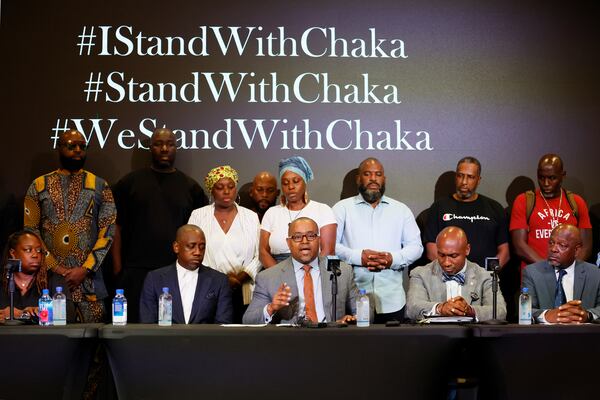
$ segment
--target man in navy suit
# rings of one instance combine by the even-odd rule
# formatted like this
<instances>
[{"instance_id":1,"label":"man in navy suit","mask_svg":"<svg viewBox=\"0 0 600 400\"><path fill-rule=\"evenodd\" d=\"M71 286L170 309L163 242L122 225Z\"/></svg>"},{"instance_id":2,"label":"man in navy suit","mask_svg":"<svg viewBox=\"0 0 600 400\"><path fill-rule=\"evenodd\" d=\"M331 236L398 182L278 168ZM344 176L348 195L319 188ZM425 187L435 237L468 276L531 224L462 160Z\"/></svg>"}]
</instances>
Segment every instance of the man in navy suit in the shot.
<instances>
[{"instance_id":1,"label":"man in navy suit","mask_svg":"<svg viewBox=\"0 0 600 400\"><path fill-rule=\"evenodd\" d=\"M156 323L158 319L158 300L163 287L168 287L173 299L172 322L179 324L206 323L232 323L232 310L231 293L227 277L222 273L202 265L206 242L204 233L197 225L182 225L177 231L176 239L173 245L173 250L178 257L174 264L149 272L145 279L140 302L140 322L145 323Z\"/></svg>"},{"instance_id":2,"label":"man in navy suit","mask_svg":"<svg viewBox=\"0 0 600 400\"><path fill-rule=\"evenodd\" d=\"M592 321L600 317L600 271L597 266L576 259L582 249L582 241L580 230L573 225L561 224L554 228L549 239L547 260L528 265L523 272L523 286L529 289L532 301L532 315L536 322L545 323L583 323Z\"/></svg>"}]
</instances>

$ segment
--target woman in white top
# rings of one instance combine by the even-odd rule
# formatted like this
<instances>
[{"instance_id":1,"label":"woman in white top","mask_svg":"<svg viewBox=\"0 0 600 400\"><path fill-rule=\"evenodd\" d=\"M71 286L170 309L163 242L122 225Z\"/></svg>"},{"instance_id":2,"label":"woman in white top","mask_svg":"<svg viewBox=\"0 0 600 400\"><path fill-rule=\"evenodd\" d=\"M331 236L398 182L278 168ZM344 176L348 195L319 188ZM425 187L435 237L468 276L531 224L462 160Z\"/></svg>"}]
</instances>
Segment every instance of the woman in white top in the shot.
<instances>
[{"instance_id":1,"label":"woman in white top","mask_svg":"<svg viewBox=\"0 0 600 400\"><path fill-rule=\"evenodd\" d=\"M211 170L205 178L205 187L215 201L210 205L194 210L190 216L189 223L199 226L204 232L206 239L206 249L203 264L227 275L232 289L234 313L234 322L240 322L244 312L251 300L255 277L261 267L258 255L259 223L257 213L236 204L238 176L237 172L229 166L220 166Z\"/></svg>"},{"instance_id":2,"label":"woman in white top","mask_svg":"<svg viewBox=\"0 0 600 400\"><path fill-rule=\"evenodd\" d=\"M279 174L282 193L281 204L270 208L263 217L260 234L260 243L259 250L261 263L266 269L288 257L290 252L286 241L289 223L300 217L309 217L317 223L320 231L320 255L333 255L335 251L335 245L337 224L335 216L332 210L328 205L308 199L306 183L313 179L313 172L304 158L296 156L279 161Z\"/></svg>"}]
</instances>

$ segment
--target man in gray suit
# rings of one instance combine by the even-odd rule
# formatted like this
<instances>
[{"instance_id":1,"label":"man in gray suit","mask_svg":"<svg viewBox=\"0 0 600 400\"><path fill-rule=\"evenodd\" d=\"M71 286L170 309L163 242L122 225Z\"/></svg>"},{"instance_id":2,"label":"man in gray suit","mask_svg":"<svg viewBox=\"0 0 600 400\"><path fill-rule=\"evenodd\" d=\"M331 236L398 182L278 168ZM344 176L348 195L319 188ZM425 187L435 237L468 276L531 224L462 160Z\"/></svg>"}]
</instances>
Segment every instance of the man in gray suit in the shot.
<instances>
[{"instance_id":1,"label":"man in gray suit","mask_svg":"<svg viewBox=\"0 0 600 400\"><path fill-rule=\"evenodd\" d=\"M258 274L252 301L243 317L243 322L247 324L278 323L288 323L297 322L300 315L313 322L332 322L331 307L331 287L330 274L327 270L327 258L318 257L319 249L318 226L311 218L300 217L289 224L287 242L292 256ZM338 292L336 298L336 317L339 322L355 322L356 301L358 294L351 267L342 262L340 266L341 274L338 278Z\"/></svg>"},{"instance_id":2,"label":"man in gray suit","mask_svg":"<svg viewBox=\"0 0 600 400\"><path fill-rule=\"evenodd\" d=\"M467 260L470 248L465 232L457 227L451 226L443 229L436 237L437 259L427 265L415 268L410 275L410 282L407 300L407 317L416 320L431 316L469 316L481 320L487 320L492 318L492 279L490 273L476 264ZM497 304L497 315L498 319L504 319L506 315L505 303L501 293L498 293Z\"/></svg>"},{"instance_id":3,"label":"man in gray suit","mask_svg":"<svg viewBox=\"0 0 600 400\"><path fill-rule=\"evenodd\" d=\"M576 259L582 249L582 242L580 230L572 225L562 224L554 228L549 239L547 260L528 265L523 272L523 287L528 287L532 301L532 315L536 322L545 323L584 323L597 319L600 315L600 271L597 266Z\"/></svg>"}]
</instances>

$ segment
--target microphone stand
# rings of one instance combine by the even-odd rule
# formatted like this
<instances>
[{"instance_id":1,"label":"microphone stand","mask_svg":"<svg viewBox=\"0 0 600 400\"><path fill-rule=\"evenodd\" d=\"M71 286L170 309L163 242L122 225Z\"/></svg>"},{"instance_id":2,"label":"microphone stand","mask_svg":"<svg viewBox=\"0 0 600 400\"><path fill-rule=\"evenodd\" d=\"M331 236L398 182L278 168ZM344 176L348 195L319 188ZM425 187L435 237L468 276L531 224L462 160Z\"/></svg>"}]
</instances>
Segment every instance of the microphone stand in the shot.
<instances>
[{"instance_id":1,"label":"microphone stand","mask_svg":"<svg viewBox=\"0 0 600 400\"><path fill-rule=\"evenodd\" d=\"M482 324L489 325L503 325L507 324L507 321L497 319L497 295L499 286L498 283L498 274L500 267L499 265L494 265L491 275L492 277L492 319L485 321L481 321Z\"/></svg>"},{"instance_id":2,"label":"microphone stand","mask_svg":"<svg viewBox=\"0 0 600 400\"><path fill-rule=\"evenodd\" d=\"M14 298L15 286L13 269L7 264L6 270L7 274L9 294L10 300L10 318L4 321L4 325L9 326L16 326L24 324L24 322L20 320L16 320L14 317Z\"/></svg>"},{"instance_id":3,"label":"microphone stand","mask_svg":"<svg viewBox=\"0 0 600 400\"><path fill-rule=\"evenodd\" d=\"M337 304L338 282L337 277L341 275L340 266L340 261L338 257L332 256L327 256L327 270L332 273L330 276L332 292L332 310L331 312L332 320L327 323L327 327L339 327L347 324L339 324L337 321L336 311L337 309Z\"/></svg>"}]
</instances>

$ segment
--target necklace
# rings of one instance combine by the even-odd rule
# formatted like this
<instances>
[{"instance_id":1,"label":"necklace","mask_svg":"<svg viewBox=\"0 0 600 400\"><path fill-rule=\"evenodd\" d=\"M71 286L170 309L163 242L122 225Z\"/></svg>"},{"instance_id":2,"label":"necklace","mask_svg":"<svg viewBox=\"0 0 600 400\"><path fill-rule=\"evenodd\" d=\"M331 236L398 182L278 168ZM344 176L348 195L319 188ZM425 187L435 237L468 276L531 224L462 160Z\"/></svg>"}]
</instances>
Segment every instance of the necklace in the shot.
<instances>
[{"instance_id":1,"label":"necklace","mask_svg":"<svg viewBox=\"0 0 600 400\"><path fill-rule=\"evenodd\" d=\"M560 212L562 203L563 193L561 188L560 192L560 196L558 208L555 213L551 208L545 197L540 193L540 194L546 205L549 213L550 213L552 217L550 222L551 226L551 230L552 229L559 225L558 213Z\"/></svg>"},{"instance_id":2,"label":"necklace","mask_svg":"<svg viewBox=\"0 0 600 400\"><path fill-rule=\"evenodd\" d=\"M286 205L286 208L288 212L290 222L294 221L295 220L300 217L301 214L306 206L306 204L302 209L298 210L298 211L292 219L292 214L289 208Z\"/></svg>"}]
</instances>

